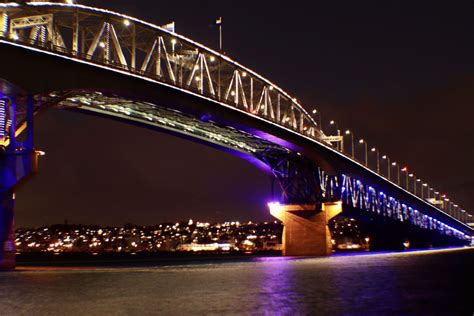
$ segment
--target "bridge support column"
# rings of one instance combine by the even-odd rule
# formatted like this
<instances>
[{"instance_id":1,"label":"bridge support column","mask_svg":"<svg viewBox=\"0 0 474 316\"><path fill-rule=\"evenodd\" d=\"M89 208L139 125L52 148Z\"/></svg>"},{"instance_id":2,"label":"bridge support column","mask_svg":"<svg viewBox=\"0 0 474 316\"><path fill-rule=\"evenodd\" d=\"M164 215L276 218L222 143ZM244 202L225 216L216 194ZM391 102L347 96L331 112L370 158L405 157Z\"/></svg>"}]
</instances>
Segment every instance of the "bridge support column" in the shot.
<instances>
[{"instance_id":1,"label":"bridge support column","mask_svg":"<svg viewBox=\"0 0 474 316\"><path fill-rule=\"evenodd\" d=\"M0 270L9 270L15 268L15 231L14 208L14 194L2 192L0 195Z\"/></svg>"},{"instance_id":2,"label":"bridge support column","mask_svg":"<svg viewBox=\"0 0 474 316\"><path fill-rule=\"evenodd\" d=\"M44 153L34 150L33 145L33 133L34 99L31 94L27 98L26 127L26 138L24 142L17 141L17 135L16 107L15 98L5 98L3 103L5 107L3 113L8 113L8 117L11 125L7 128L8 136L0 140L0 270L7 270L15 268L15 227L14 204L14 192L21 184L25 183L27 179L37 173L38 167L39 156ZM0 126L4 136L6 126Z\"/></svg>"},{"instance_id":3,"label":"bridge support column","mask_svg":"<svg viewBox=\"0 0 474 316\"><path fill-rule=\"evenodd\" d=\"M15 238L14 191L30 177L34 175L38 169L38 163L40 152L36 151L28 152L0 152L0 270L7 270L15 268L15 246L14 242Z\"/></svg>"},{"instance_id":4,"label":"bridge support column","mask_svg":"<svg viewBox=\"0 0 474 316\"><path fill-rule=\"evenodd\" d=\"M332 251L331 237L328 225L328 221L343 211L341 202L328 202L321 205L321 209L317 209L316 205L299 205L295 204L283 205L276 203L269 204L271 214L275 217L283 222L284 227L282 239L284 256L323 256L330 255Z\"/></svg>"}]
</instances>

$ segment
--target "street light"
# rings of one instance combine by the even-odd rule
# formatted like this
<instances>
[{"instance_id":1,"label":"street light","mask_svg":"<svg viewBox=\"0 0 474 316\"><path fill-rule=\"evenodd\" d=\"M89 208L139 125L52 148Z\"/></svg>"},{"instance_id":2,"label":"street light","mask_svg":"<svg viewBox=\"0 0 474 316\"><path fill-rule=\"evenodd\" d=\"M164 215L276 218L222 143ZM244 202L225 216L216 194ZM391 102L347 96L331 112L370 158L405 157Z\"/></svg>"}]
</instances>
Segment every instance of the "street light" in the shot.
<instances>
[{"instance_id":1,"label":"street light","mask_svg":"<svg viewBox=\"0 0 474 316\"><path fill-rule=\"evenodd\" d=\"M383 155L382 158L382 159L387 160L387 168L388 166L387 171L388 169L387 176L388 180L390 180L390 171L391 167L390 163L390 159L387 155Z\"/></svg>"},{"instance_id":2,"label":"street light","mask_svg":"<svg viewBox=\"0 0 474 316\"><path fill-rule=\"evenodd\" d=\"M313 109L312 112L312 114L316 116L317 113L318 115L319 127L322 132L322 122L321 113L316 110L318 109Z\"/></svg>"},{"instance_id":3,"label":"street light","mask_svg":"<svg viewBox=\"0 0 474 316\"><path fill-rule=\"evenodd\" d=\"M414 179L413 186L414 189L413 189L415 196L416 194L416 176L413 175L415 174L411 173L408 175L409 177Z\"/></svg>"},{"instance_id":4,"label":"street light","mask_svg":"<svg viewBox=\"0 0 474 316\"><path fill-rule=\"evenodd\" d=\"M424 189L422 188L427 187L428 187L428 184L427 183L423 183L421 187L421 197L423 200L424 196Z\"/></svg>"},{"instance_id":5,"label":"street light","mask_svg":"<svg viewBox=\"0 0 474 316\"><path fill-rule=\"evenodd\" d=\"M392 162L392 166L395 166L397 171L397 183L400 187L400 170L397 166L396 168L397 164L396 162Z\"/></svg>"},{"instance_id":6,"label":"street light","mask_svg":"<svg viewBox=\"0 0 474 316\"><path fill-rule=\"evenodd\" d=\"M334 125L336 129L337 133L337 136L340 137L340 130L337 123L333 120L331 120L330 123L331 126ZM343 151L343 143L338 144L338 146L341 147L337 149L340 151Z\"/></svg>"},{"instance_id":7,"label":"street light","mask_svg":"<svg viewBox=\"0 0 474 316\"><path fill-rule=\"evenodd\" d=\"M406 186L406 190L409 190L409 186L408 181L409 181L408 176L409 178L408 169L406 166L402 168L401 171L404 172L405 172L406 176L406 183L405 181Z\"/></svg>"},{"instance_id":8,"label":"street light","mask_svg":"<svg viewBox=\"0 0 474 316\"><path fill-rule=\"evenodd\" d=\"M365 146L365 164L368 168L368 151L367 142L364 141L364 139L360 139L359 142L360 144L364 144Z\"/></svg>"},{"instance_id":9,"label":"street light","mask_svg":"<svg viewBox=\"0 0 474 316\"><path fill-rule=\"evenodd\" d=\"M375 152L376 153L377 165L377 173L381 174L380 173L380 154L378 150L374 146L371 150L371 152Z\"/></svg>"},{"instance_id":10,"label":"street light","mask_svg":"<svg viewBox=\"0 0 474 316\"><path fill-rule=\"evenodd\" d=\"M446 202L445 204L446 199L446 195L445 194L440 196L440 200L442 200L443 206L444 207L442 207L445 212L446 212Z\"/></svg>"},{"instance_id":11,"label":"street light","mask_svg":"<svg viewBox=\"0 0 474 316\"><path fill-rule=\"evenodd\" d=\"M345 133L346 135L350 135L351 137L351 156L353 160L354 158L354 137L353 133L349 130L346 130Z\"/></svg>"},{"instance_id":12,"label":"street light","mask_svg":"<svg viewBox=\"0 0 474 316\"><path fill-rule=\"evenodd\" d=\"M415 196L416 194L416 182L417 182L421 183L421 179L416 179L415 186ZM421 189L422 191L422 188Z\"/></svg>"},{"instance_id":13,"label":"street light","mask_svg":"<svg viewBox=\"0 0 474 316\"><path fill-rule=\"evenodd\" d=\"M431 199L431 192L435 193L434 192L434 188L430 187L429 186L428 195L428 199ZM433 193L433 197L434 199L434 195Z\"/></svg>"}]
</instances>

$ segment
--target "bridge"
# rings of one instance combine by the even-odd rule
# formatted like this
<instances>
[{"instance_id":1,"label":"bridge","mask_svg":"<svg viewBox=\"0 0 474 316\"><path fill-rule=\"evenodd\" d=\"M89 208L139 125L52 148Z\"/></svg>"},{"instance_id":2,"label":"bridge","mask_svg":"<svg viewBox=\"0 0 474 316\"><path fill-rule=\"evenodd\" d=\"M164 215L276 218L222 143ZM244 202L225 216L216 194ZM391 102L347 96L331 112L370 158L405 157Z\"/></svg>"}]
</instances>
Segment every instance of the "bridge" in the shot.
<instances>
[{"instance_id":1,"label":"bridge","mask_svg":"<svg viewBox=\"0 0 474 316\"><path fill-rule=\"evenodd\" d=\"M120 13L66 2L20 2L0 4L0 57L3 62L0 68L0 148L0 268L14 267L14 191L38 170L38 160L42 153L34 148L33 133L34 116L52 107L91 114L171 134L223 150L247 160L274 176L280 186L281 198L269 203L270 213L284 223L284 255L326 255L331 253L331 237L327 225L329 220L341 213L371 224L373 244L398 245L405 241L421 247L470 244L473 234L472 215L450 200L397 166L397 177L390 176L390 165L387 173L380 172L379 156L376 167L344 151L342 135L326 135L310 113L299 101L274 83L223 54L165 28ZM406 173L406 180L400 178L400 173Z\"/></svg>"}]
</instances>

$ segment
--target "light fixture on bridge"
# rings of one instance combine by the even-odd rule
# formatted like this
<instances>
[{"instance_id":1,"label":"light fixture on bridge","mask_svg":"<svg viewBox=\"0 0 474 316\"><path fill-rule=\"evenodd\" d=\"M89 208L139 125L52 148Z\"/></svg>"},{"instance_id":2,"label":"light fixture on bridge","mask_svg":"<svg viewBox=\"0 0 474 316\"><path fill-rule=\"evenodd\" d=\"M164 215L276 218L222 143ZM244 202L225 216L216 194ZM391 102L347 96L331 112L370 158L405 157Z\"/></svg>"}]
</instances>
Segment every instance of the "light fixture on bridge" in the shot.
<instances>
[{"instance_id":1,"label":"light fixture on bridge","mask_svg":"<svg viewBox=\"0 0 474 316\"><path fill-rule=\"evenodd\" d=\"M210 59L211 62L214 62L216 60L214 56L211 56Z\"/></svg>"},{"instance_id":2,"label":"light fixture on bridge","mask_svg":"<svg viewBox=\"0 0 474 316\"><path fill-rule=\"evenodd\" d=\"M273 91L274 87L272 86L270 86L269 89L271 91Z\"/></svg>"},{"instance_id":3,"label":"light fixture on bridge","mask_svg":"<svg viewBox=\"0 0 474 316\"><path fill-rule=\"evenodd\" d=\"M426 187L429 185L427 183L423 183L423 186Z\"/></svg>"},{"instance_id":4,"label":"light fixture on bridge","mask_svg":"<svg viewBox=\"0 0 474 316\"><path fill-rule=\"evenodd\" d=\"M271 202L267 204L270 210L270 212L273 216L277 217L277 216L281 215L281 213L283 209L280 203L278 202Z\"/></svg>"},{"instance_id":5,"label":"light fixture on bridge","mask_svg":"<svg viewBox=\"0 0 474 316\"><path fill-rule=\"evenodd\" d=\"M364 139L360 139L359 142L361 144L363 144L365 142Z\"/></svg>"},{"instance_id":6,"label":"light fixture on bridge","mask_svg":"<svg viewBox=\"0 0 474 316\"><path fill-rule=\"evenodd\" d=\"M414 177L414 175L415 174L411 173L410 172L409 177Z\"/></svg>"},{"instance_id":7,"label":"light fixture on bridge","mask_svg":"<svg viewBox=\"0 0 474 316\"><path fill-rule=\"evenodd\" d=\"M315 110L314 108L312 111L312 114L316 114L317 112L316 108Z\"/></svg>"},{"instance_id":8,"label":"light fixture on bridge","mask_svg":"<svg viewBox=\"0 0 474 316\"><path fill-rule=\"evenodd\" d=\"M101 48L105 48L105 43L104 42L100 42L99 45Z\"/></svg>"},{"instance_id":9,"label":"light fixture on bridge","mask_svg":"<svg viewBox=\"0 0 474 316\"><path fill-rule=\"evenodd\" d=\"M65 3L69 4L73 4L76 2L73 0L65 0Z\"/></svg>"},{"instance_id":10,"label":"light fixture on bridge","mask_svg":"<svg viewBox=\"0 0 474 316\"><path fill-rule=\"evenodd\" d=\"M383 159L387 159L387 155L383 155L382 158Z\"/></svg>"},{"instance_id":11,"label":"light fixture on bridge","mask_svg":"<svg viewBox=\"0 0 474 316\"><path fill-rule=\"evenodd\" d=\"M417 179L416 182L421 182L421 179Z\"/></svg>"},{"instance_id":12,"label":"light fixture on bridge","mask_svg":"<svg viewBox=\"0 0 474 316\"><path fill-rule=\"evenodd\" d=\"M123 22L124 25L128 27L128 25L129 27L131 23L130 22L128 19L124 19Z\"/></svg>"},{"instance_id":13,"label":"light fixture on bridge","mask_svg":"<svg viewBox=\"0 0 474 316\"><path fill-rule=\"evenodd\" d=\"M244 72L242 72L242 76L245 77L247 76L247 74L244 70Z\"/></svg>"},{"instance_id":14,"label":"light fixture on bridge","mask_svg":"<svg viewBox=\"0 0 474 316\"><path fill-rule=\"evenodd\" d=\"M376 150L376 148L374 147L370 150L373 152L377 151Z\"/></svg>"},{"instance_id":15,"label":"light fixture on bridge","mask_svg":"<svg viewBox=\"0 0 474 316\"><path fill-rule=\"evenodd\" d=\"M347 135L351 134L351 131L350 130L346 130L345 133Z\"/></svg>"},{"instance_id":16,"label":"light fixture on bridge","mask_svg":"<svg viewBox=\"0 0 474 316\"><path fill-rule=\"evenodd\" d=\"M18 41L19 37L17 33L15 32L13 32L11 36L12 39L16 41L17 39Z\"/></svg>"},{"instance_id":17,"label":"light fixture on bridge","mask_svg":"<svg viewBox=\"0 0 474 316\"><path fill-rule=\"evenodd\" d=\"M406 167L404 167L400 170L403 172L407 172L408 168Z\"/></svg>"},{"instance_id":18,"label":"light fixture on bridge","mask_svg":"<svg viewBox=\"0 0 474 316\"><path fill-rule=\"evenodd\" d=\"M392 166L396 166L398 164L396 162L392 162Z\"/></svg>"}]
</instances>

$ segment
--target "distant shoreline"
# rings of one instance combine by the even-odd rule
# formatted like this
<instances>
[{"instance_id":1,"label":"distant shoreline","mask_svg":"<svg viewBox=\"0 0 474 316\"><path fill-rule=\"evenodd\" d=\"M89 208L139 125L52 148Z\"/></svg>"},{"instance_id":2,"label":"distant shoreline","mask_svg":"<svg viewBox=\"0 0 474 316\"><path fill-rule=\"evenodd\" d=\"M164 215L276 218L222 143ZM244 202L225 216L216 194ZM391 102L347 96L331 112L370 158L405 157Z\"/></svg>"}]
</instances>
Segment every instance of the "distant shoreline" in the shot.
<instances>
[{"instance_id":1,"label":"distant shoreline","mask_svg":"<svg viewBox=\"0 0 474 316\"><path fill-rule=\"evenodd\" d=\"M249 254L245 254L240 252L224 253L204 253L182 252L163 252L159 253L155 252L127 253L101 253L97 254L87 253L63 253L56 255L53 253L23 253L16 256L18 270L28 270L35 267L44 268L83 268L132 267L175 266L193 264L213 264L231 262L244 262L255 261L267 258L271 261L271 258L286 258L290 259L293 257L283 257L280 251L260 251ZM334 257L350 255L365 256L417 255L439 253L457 251L473 251L474 247L451 247L447 248L425 249L416 249L400 251L341 251L334 253Z\"/></svg>"},{"instance_id":2,"label":"distant shoreline","mask_svg":"<svg viewBox=\"0 0 474 316\"><path fill-rule=\"evenodd\" d=\"M81 266L153 266L172 265L192 263L207 263L227 261L246 261L261 257L277 257L281 256L281 251L261 251L248 254L238 252L224 253L202 253L180 252L149 252L127 253L100 253L96 254L88 253L62 253L57 255L53 253L22 253L16 255L17 267L42 266L56 266L60 267Z\"/></svg>"}]
</instances>

